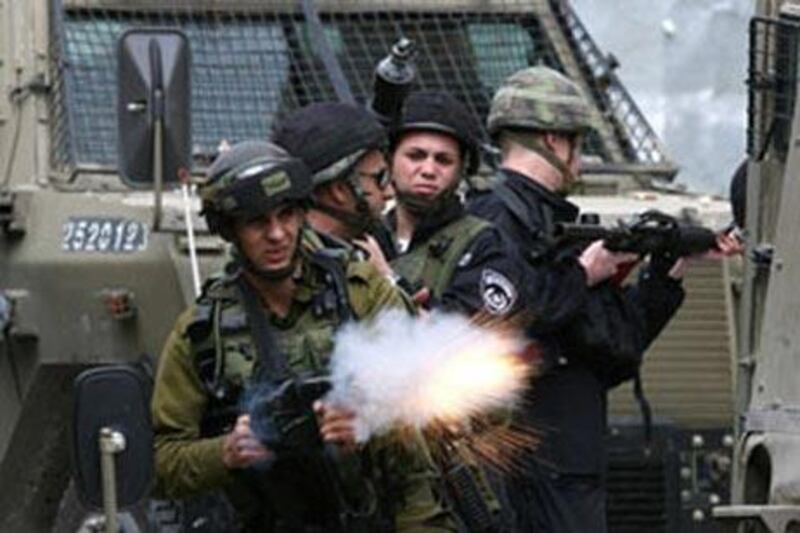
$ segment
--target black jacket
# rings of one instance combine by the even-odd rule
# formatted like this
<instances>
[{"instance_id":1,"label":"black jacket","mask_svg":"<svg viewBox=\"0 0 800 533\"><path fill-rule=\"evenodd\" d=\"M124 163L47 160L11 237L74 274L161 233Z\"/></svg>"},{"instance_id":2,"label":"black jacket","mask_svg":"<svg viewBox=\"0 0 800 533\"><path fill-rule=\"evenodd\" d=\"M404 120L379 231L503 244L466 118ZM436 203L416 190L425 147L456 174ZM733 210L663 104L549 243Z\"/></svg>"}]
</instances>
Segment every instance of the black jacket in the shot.
<instances>
[{"instance_id":1,"label":"black jacket","mask_svg":"<svg viewBox=\"0 0 800 533\"><path fill-rule=\"evenodd\" d=\"M579 213L578 207L524 176L508 170L503 170L505 181L499 186L515 197L523 213L515 213L496 191L473 198L470 207L471 212L492 222L503 230L518 247L525 270L525 285L521 295L532 318L527 333L540 344L542 355L542 373L533 383L521 417L545 433L543 443L536 456L562 473L601 475L605 469L604 441L606 426L606 398L608 389L634 376L638 370L643 352L671 318L682 302L683 292L679 282L668 277L665 268L645 268L635 285L622 289L607 281L589 289L584 271L577 261L581 248L561 246L553 237L554 224L575 221Z\"/></svg>"},{"instance_id":2,"label":"black jacket","mask_svg":"<svg viewBox=\"0 0 800 533\"><path fill-rule=\"evenodd\" d=\"M430 302L428 307L439 308L471 316L486 309L486 272L492 272L504 279L503 286L494 288L504 291L510 302L508 308L500 314L507 316L517 311L519 307L523 271L513 246L503 231L492 225L482 230L469 244L439 301ZM415 230L408 248L404 253L408 253L420 247L429 246L431 237L443 227L454 222L467 214L462 204L456 198L423 222ZM392 228L396 227L394 213L390 213L389 223ZM404 287L412 294L421 287Z\"/></svg>"}]
</instances>

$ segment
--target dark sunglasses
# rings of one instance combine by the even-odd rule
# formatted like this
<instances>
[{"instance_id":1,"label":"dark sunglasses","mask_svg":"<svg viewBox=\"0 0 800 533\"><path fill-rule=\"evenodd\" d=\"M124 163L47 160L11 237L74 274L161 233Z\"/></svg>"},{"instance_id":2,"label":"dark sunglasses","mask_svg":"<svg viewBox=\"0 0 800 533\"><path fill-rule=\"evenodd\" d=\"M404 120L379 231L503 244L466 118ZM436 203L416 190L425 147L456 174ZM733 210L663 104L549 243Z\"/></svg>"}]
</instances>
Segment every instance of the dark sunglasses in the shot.
<instances>
[{"instance_id":1,"label":"dark sunglasses","mask_svg":"<svg viewBox=\"0 0 800 533\"><path fill-rule=\"evenodd\" d=\"M380 189L383 189L390 184L390 174L388 168L384 168L374 173L359 172L359 176L374 179Z\"/></svg>"}]
</instances>

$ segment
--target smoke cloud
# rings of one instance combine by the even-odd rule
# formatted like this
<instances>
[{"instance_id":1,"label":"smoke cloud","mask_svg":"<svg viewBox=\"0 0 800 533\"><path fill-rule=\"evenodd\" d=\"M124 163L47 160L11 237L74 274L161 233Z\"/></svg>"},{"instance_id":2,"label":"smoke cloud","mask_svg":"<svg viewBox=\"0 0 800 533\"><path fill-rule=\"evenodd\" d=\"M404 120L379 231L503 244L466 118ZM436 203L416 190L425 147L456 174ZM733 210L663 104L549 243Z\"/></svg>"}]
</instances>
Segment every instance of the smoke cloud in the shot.
<instances>
[{"instance_id":1,"label":"smoke cloud","mask_svg":"<svg viewBox=\"0 0 800 533\"><path fill-rule=\"evenodd\" d=\"M396 428L411 427L423 429L434 424L458 424L476 416L512 407L520 398L527 381L528 367L517 356L523 346L521 339L495 328L479 327L461 316L435 312L424 318L414 318L401 311L388 311L371 322L350 324L338 333L331 363L332 389L326 400L356 412L357 441L362 442Z\"/></svg>"}]
</instances>

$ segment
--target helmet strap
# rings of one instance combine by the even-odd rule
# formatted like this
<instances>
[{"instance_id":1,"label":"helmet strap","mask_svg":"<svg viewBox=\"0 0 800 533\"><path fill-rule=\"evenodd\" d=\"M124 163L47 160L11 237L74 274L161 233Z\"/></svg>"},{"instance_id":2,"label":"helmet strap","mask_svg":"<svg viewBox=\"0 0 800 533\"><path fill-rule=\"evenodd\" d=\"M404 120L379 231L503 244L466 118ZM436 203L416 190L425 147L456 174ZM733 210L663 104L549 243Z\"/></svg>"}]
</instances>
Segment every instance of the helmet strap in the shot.
<instances>
[{"instance_id":1,"label":"helmet strap","mask_svg":"<svg viewBox=\"0 0 800 533\"><path fill-rule=\"evenodd\" d=\"M316 210L326 214L343 224L353 236L359 237L373 230L378 222L372 215L365 197L363 189L356 176L349 176L345 181L352 193L356 202L355 209L355 213L351 211L334 207L324 203L318 202L313 202L313 208Z\"/></svg>"},{"instance_id":2,"label":"helmet strap","mask_svg":"<svg viewBox=\"0 0 800 533\"><path fill-rule=\"evenodd\" d=\"M322 203L317 202L313 204L313 208L318 211L324 213L342 223L352 235L357 236L363 235L366 232L374 225L374 221L368 211L366 214L357 206L357 213L338 208Z\"/></svg>"},{"instance_id":3,"label":"helmet strap","mask_svg":"<svg viewBox=\"0 0 800 533\"><path fill-rule=\"evenodd\" d=\"M457 180L454 185L449 188L444 190L434 198L431 199L423 196L403 191L396 187L396 192L397 202L419 222L432 218L448 208L454 201L459 202L456 192L458 187L459 181Z\"/></svg>"},{"instance_id":4,"label":"helmet strap","mask_svg":"<svg viewBox=\"0 0 800 533\"><path fill-rule=\"evenodd\" d=\"M237 242L233 243L232 255L235 262L239 264L242 269L262 280L270 283L274 283L282 281L293 275L296 270L300 256L300 233L298 233L298 240L295 252L288 266L278 270L265 270L260 268L251 261L243 252Z\"/></svg>"},{"instance_id":5,"label":"helmet strap","mask_svg":"<svg viewBox=\"0 0 800 533\"><path fill-rule=\"evenodd\" d=\"M536 136L529 133L522 133L515 131L509 131L505 133L512 141L537 154L543 158L561 174L563 187L561 189L566 196L578 182L577 176L571 171L570 166L575 156L575 144L574 140L570 145L569 157L566 162L557 156L555 152L543 142L539 141Z\"/></svg>"}]
</instances>

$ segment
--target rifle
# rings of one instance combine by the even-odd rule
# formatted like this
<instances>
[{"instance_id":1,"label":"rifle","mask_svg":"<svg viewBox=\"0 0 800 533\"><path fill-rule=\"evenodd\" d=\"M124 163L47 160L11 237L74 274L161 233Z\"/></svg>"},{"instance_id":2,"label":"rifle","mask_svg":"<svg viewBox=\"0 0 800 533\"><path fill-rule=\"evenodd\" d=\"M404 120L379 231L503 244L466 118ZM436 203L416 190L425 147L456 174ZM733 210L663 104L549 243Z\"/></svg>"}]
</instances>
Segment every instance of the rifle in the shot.
<instances>
[{"instance_id":1,"label":"rifle","mask_svg":"<svg viewBox=\"0 0 800 533\"><path fill-rule=\"evenodd\" d=\"M607 249L613 252L632 252L641 256L652 255L666 255L677 258L705 252L717 248L717 234L710 229L697 225L680 222L674 217L656 210L649 210L626 221L620 220L615 227L604 227L597 224L565 223L556 224L555 236L561 243L587 243L602 239Z\"/></svg>"},{"instance_id":2,"label":"rifle","mask_svg":"<svg viewBox=\"0 0 800 533\"><path fill-rule=\"evenodd\" d=\"M444 499L453 512L458 523L460 532L481 533L495 533L500 531L497 513L499 509L492 506L490 502L495 496L487 478L479 465L466 457L460 452L462 436L457 431L440 424L433 433L430 429L425 438L441 479L441 493Z\"/></svg>"},{"instance_id":3,"label":"rifle","mask_svg":"<svg viewBox=\"0 0 800 533\"><path fill-rule=\"evenodd\" d=\"M381 530L374 493L362 478L362 468L360 456L354 455L342 456L336 446L322 441L313 407L314 402L330 391L332 385L328 377L299 375L268 385L250 401L251 429L256 437L281 460L289 460L292 468L301 469L309 475L314 475L313 486L308 489L314 493L316 509L325 516L326 526L331 531L356 533Z\"/></svg>"},{"instance_id":4,"label":"rifle","mask_svg":"<svg viewBox=\"0 0 800 533\"><path fill-rule=\"evenodd\" d=\"M462 461L452 460L446 465L440 464L441 474L444 484L444 496L455 512L463 531L475 533L493 533L498 531L495 516L486 501L488 487L480 487L478 466L472 466ZM487 483L484 477L482 481Z\"/></svg>"},{"instance_id":5,"label":"rifle","mask_svg":"<svg viewBox=\"0 0 800 533\"><path fill-rule=\"evenodd\" d=\"M256 437L269 449L278 454L301 454L321 450L322 442L312 405L332 388L328 377L312 376L300 376L289 378L277 384L268 386L263 394L258 394L254 399L250 410L252 429Z\"/></svg>"}]
</instances>

